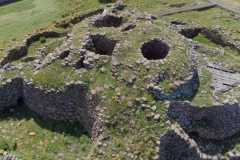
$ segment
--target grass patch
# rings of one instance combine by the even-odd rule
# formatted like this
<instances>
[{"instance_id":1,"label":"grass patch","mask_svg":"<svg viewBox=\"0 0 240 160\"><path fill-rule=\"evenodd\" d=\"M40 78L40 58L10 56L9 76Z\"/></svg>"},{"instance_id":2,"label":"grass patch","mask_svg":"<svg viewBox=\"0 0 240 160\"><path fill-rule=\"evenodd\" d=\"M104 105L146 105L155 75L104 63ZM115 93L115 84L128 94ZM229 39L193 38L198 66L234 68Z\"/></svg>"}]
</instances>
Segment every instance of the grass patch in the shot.
<instances>
[{"instance_id":1,"label":"grass patch","mask_svg":"<svg viewBox=\"0 0 240 160\"><path fill-rule=\"evenodd\" d=\"M35 56L39 48L43 47L46 43L47 44L47 48L46 46L45 51L47 53L49 53L53 51L53 48L55 48L61 45L62 43L62 41L61 41L56 38L48 38L42 37L42 41L40 38L39 41L34 42L30 45L28 49L28 53L27 56Z\"/></svg>"},{"instance_id":2,"label":"grass patch","mask_svg":"<svg viewBox=\"0 0 240 160\"><path fill-rule=\"evenodd\" d=\"M191 100L191 104L199 106L204 105L211 106L214 98L212 94L212 90L210 89L210 85L212 80L212 76L211 75L205 67L204 62L199 62L202 63L201 68L201 77L198 90L196 91L197 93L195 97Z\"/></svg>"},{"instance_id":3,"label":"grass patch","mask_svg":"<svg viewBox=\"0 0 240 160\"><path fill-rule=\"evenodd\" d=\"M181 20L186 22L190 24L198 24L207 28L209 28L214 29L217 25L221 26L221 29L226 33L230 33L234 36L239 38L240 34L237 30L239 29L239 27L232 15L232 12L227 11L218 7L213 7L206 10L202 11L201 10L185 12L180 13L167 16L164 16L164 19L171 21L176 20Z\"/></svg>"},{"instance_id":4,"label":"grass patch","mask_svg":"<svg viewBox=\"0 0 240 160\"><path fill-rule=\"evenodd\" d=\"M43 69L39 70L38 74L34 75L33 74L32 68L26 68L25 67L24 72L28 79L32 78L35 84L39 86L45 86L43 87L47 89L63 87L65 86L65 83L69 82L72 80L79 80L79 77L76 75L74 73L71 66L63 68L62 66L61 68L61 60L57 60L54 62L49 66L44 67Z\"/></svg>"},{"instance_id":5,"label":"grass patch","mask_svg":"<svg viewBox=\"0 0 240 160\"><path fill-rule=\"evenodd\" d=\"M200 43L210 46L217 48L221 46L219 45L218 45L213 42L204 36L204 35L200 33L196 36L192 38L194 39L192 40L197 41Z\"/></svg>"},{"instance_id":6,"label":"grass patch","mask_svg":"<svg viewBox=\"0 0 240 160\"><path fill-rule=\"evenodd\" d=\"M92 142L86 131L83 127L81 123L77 122L57 122L44 117L42 117L36 114L23 106L17 106L6 109L5 111L1 116L0 126L1 130L0 149L2 146L20 158L28 160L35 159L58 159L58 153L63 153L63 159L76 159L80 157L80 159L84 159L86 157L92 146ZM34 132L37 134L34 136L29 136L29 132Z\"/></svg>"}]
</instances>

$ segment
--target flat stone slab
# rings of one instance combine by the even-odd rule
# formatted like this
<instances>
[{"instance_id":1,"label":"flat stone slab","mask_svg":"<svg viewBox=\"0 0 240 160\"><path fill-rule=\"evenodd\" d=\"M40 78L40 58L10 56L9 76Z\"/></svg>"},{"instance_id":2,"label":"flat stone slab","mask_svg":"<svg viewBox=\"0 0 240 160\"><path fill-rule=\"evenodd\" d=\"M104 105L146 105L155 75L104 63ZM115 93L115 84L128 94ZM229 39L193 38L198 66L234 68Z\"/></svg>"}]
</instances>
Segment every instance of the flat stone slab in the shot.
<instances>
[{"instance_id":1,"label":"flat stone slab","mask_svg":"<svg viewBox=\"0 0 240 160\"><path fill-rule=\"evenodd\" d=\"M207 61L207 66L208 70L212 75L212 83L213 89L215 94L219 94L227 91L234 87L236 87L239 83L240 85L240 74L233 70L229 69L226 68L215 64L211 62Z\"/></svg>"}]
</instances>

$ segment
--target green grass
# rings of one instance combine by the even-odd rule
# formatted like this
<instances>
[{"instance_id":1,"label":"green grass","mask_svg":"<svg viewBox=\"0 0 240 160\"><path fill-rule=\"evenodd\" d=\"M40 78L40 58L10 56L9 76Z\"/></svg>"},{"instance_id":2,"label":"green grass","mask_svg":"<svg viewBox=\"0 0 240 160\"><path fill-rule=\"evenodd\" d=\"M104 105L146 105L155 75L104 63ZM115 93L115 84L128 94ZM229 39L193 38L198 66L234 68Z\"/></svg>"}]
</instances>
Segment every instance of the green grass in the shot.
<instances>
[{"instance_id":1,"label":"green grass","mask_svg":"<svg viewBox=\"0 0 240 160\"><path fill-rule=\"evenodd\" d=\"M203 34L199 33L197 36L193 37L193 40L198 41L200 43L210 46L217 48L221 46L219 45L218 45L213 42L204 36Z\"/></svg>"},{"instance_id":2,"label":"green grass","mask_svg":"<svg viewBox=\"0 0 240 160\"><path fill-rule=\"evenodd\" d=\"M200 80L199 87L197 91L196 90L197 94L193 98L191 101L192 104L195 105L199 106L204 105L208 106L212 105L212 103L214 98L212 94L212 90L210 89L210 85L212 81L212 77L210 73L208 71L206 67L205 69L204 62L202 61L198 62L201 64L200 74L202 78Z\"/></svg>"},{"instance_id":3,"label":"green grass","mask_svg":"<svg viewBox=\"0 0 240 160\"><path fill-rule=\"evenodd\" d=\"M147 12L156 14L164 10L173 9L176 7L170 7L170 5L184 3L186 3L185 7L186 6L190 6L197 2L195 1L193 0L164 0L166 1L158 0L148 0L146 4L146 1L144 0L123 0L123 2L130 6L135 7L141 10L141 11L145 11ZM199 3L203 3L206 1L202 0L198 0Z\"/></svg>"},{"instance_id":4,"label":"green grass","mask_svg":"<svg viewBox=\"0 0 240 160\"><path fill-rule=\"evenodd\" d=\"M238 37L240 36L240 33L236 31L240 28L239 27L232 15L231 16L232 13L218 7L214 7L206 10L193 11L185 12L177 14L170 15L168 16L164 16L163 18L170 21L175 20L182 20L190 24L190 25L197 24L201 26L204 26L208 28L212 28L212 30L215 26L220 25L222 30L226 33L231 33L233 36Z\"/></svg>"},{"instance_id":5,"label":"green grass","mask_svg":"<svg viewBox=\"0 0 240 160\"><path fill-rule=\"evenodd\" d=\"M72 69L72 67L64 67L66 68L61 67L61 60L56 60L56 61L51 64L52 65L47 66L40 70L39 71L35 76L33 73L32 68L27 68L27 67L23 70L28 79L32 78L35 84L38 85L44 86L44 88L48 89L52 88L56 88L63 87L64 89L65 83L72 81L70 80L79 80L79 76L75 75Z\"/></svg>"},{"instance_id":6,"label":"green grass","mask_svg":"<svg viewBox=\"0 0 240 160\"><path fill-rule=\"evenodd\" d=\"M170 84L172 83L170 79L166 79L164 80L161 82L160 82L159 86L160 88L164 88L164 92L167 93L169 93L173 88L174 87Z\"/></svg>"},{"instance_id":7,"label":"green grass","mask_svg":"<svg viewBox=\"0 0 240 160\"><path fill-rule=\"evenodd\" d=\"M62 159L78 159L76 158L84 159L88 154L93 144L85 129L83 127L81 123L77 122L57 122L40 116L31 111L23 106L17 107L10 107L5 110L3 114L0 115L1 120L0 121L1 138L1 142L7 141L4 146L9 146L7 150L13 154L25 160L40 159L47 159L49 160L58 159L58 153L64 153ZM34 132L37 134L34 136L29 136L29 132ZM15 110L14 112L10 112L10 108Z\"/></svg>"},{"instance_id":8,"label":"green grass","mask_svg":"<svg viewBox=\"0 0 240 160\"><path fill-rule=\"evenodd\" d=\"M46 46L45 51L47 53L49 53L53 51L53 48L55 48L61 45L62 43L62 41L57 39L58 38L47 38L46 37L45 42L42 43L40 40L33 43L32 43L28 49L28 53L27 56L32 56L36 55L36 53L38 50L40 48L47 44L47 48Z\"/></svg>"},{"instance_id":9,"label":"green grass","mask_svg":"<svg viewBox=\"0 0 240 160\"><path fill-rule=\"evenodd\" d=\"M28 33L30 33L43 27L48 27L55 23L55 22L59 21L67 16L70 16L80 11L84 12L85 11L91 10L99 6L99 2L95 1L95 2L86 1L88 2L82 2L78 0L69 2L64 0L60 0L56 1L52 0L23 0L0 7L0 32L5 34L1 34L0 41L0 48L4 47L13 39L21 40L20 37L24 36Z\"/></svg>"},{"instance_id":10,"label":"green grass","mask_svg":"<svg viewBox=\"0 0 240 160\"><path fill-rule=\"evenodd\" d=\"M62 159L84 159L89 154L91 146L95 149L93 158L104 159L128 159L121 153L128 152L135 154L133 159L150 159L157 154L155 149L156 145L156 137L161 133L165 132L168 125L163 118L158 123L153 120L146 120L146 115L150 114L154 111L150 108L140 106L143 104L150 107L156 106L156 112L162 115L166 114L165 104L156 101L153 96L146 91L146 85L152 81L147 76L159 73L166 74L169 78L159 84L169 93L172 88L168 87L170 82L183 80L187 75L190 67L187 54L186 53L189 46L188 42L184 40L166 27L164 22L158 20L154 21L155 27L149 21L138 20L138 24L135 29L126 34L115 28L89 28L91 33L104 32L108 37L116 39L121 42L119 52L114 56L120 64L116 69L117 74L126 80L131 76L137 74L135 85L136 89L116 80L111 74L110 62L112 57L102 57L95 62L92 69L80 69L82 76L76 75L72 66L61 68L62 60L57 60L50 65L38 70L37 74L33 75L33 68L25 63L22 70L27 79L32 79L36 86L42 86L46 89L55 88L64 88L65 83L72 80L76 81L80 80L86 83L89 90L106 85L110 85L113 87L96 93L95 98L97 98L101 107L104 111L103 119L109 122L105 135L110 135L109 139L103 141L106 146L96 147L87 135L86 131L80 123L58 123L39 116L25 108L15 107L16 112L10 113L8 108L1 117L0 125L0 129L8 127L7 133L2 135L9 145L10 153L14 154L23 159L57 159L57 153L63 153L67 157ZM9 44L11 46L18 42L24 35L41 27L48 27L59 21L63 18L71 18L74 13L83 12L105 5L110 1L86 0L77 0L72 2L63 0L56 1L36 0L30 2L30 0L22 0L21 3L16 3L5 6L4 11L0 12L0 22L5 18L9 17L9 22L3 21L0 25L0 31L5 34L0 39L0 46L9 43L6 41L15 40ZM139 50L141 43L153 37L157 37L166 41L170 46L170 51L166 59L156 64L151 62L147 65L152 67L148 68L142 64L136 64L136 60L140 59ZM129 5L151 13L157 13L164 9L169 9L170 4L182 3L187 2L187 5L191 5L197 1L192 1L183 0L179 1L175 0L166 1L166 4L159 0L149 0L147 4L145 0L125 0L124 2ZM211 80L211 75L207 72L206 68L201 68L202 76L198 93L193 99L192 104L201 104L212 105L212 94L209 87ZM63 42L56 39L46 39L46 43L35 42L30 46L28 55L34 55L38 48L46 44L51 43L44 49L47 53L52 52L55 47L59 46ZM86 31L83 26L89 21L87 20L75 25L73 29L73 46L75 46L76 54L81 44L79 39L86 36ZM186 18L191 22L195 21L194 16L202 16L203 12L198 11L190 13L190 17L179 14L172 16L180 16L179 18ZM202 43L209 45L214 45L201 35L194 38ZM18 71L8 72L3 74L6 78L10 78L20 73ZM148 100L140 104L135 101L136 97L144 97ZM214 8L204 12L213 12L214 15L219 9ZM98 65L105 68L105 73L100 73ZM29 137L28 132L35 132L37 136ZM16 8L16 4L20 5L18 11L13 12ZM73 55L74 61L77 60L79 55ZM115 91L116 88L120 88L120 94ZM105 155L100 155L100 150L104 151ZM228 12L224 12L224 16L228 16ZM125 19L131 20L132 15ZM202 22L198 18L196 22ZM133 105L129 106L130 101ZM203 91L207 93L200 93Z\"/></svg>"},{"instance_id":11,"label":"green grass","mask_svg":"<svg viewBox=\"0 0 240 160\"><path fill-rule=\"evenodd\" d=\"M34 31L43 27L49 27L54 23L59 21L63 18L66 18L67 16L71 16L76 13L89 11L99 7L105 5L111 1L92 0L92 1L87 0L87 1L78 0L69 2L70 1L60 0L56 1L52 0L23 0L3 6L1 6L0 15L0 33L5 33L0 36L0 48L6 46L6 44L10 43L12 39L20 39L18 38ZM158 0L150 0L147 5L144 0L136 1L138 0L129 1L127 0L123 2L132 7L136 7L143 11L147 11L151 13L156 13L160 12L160 9L169 8L170 4L180 3L179 1L175 0L167 1L167 3L165 4ZM181 3L186 2L188 6L191 5L196 1L192 0L190 1L188 0L181 0ZM203 2L203 0L199 0L199 2Z\"/></svg>"}]
</instances>

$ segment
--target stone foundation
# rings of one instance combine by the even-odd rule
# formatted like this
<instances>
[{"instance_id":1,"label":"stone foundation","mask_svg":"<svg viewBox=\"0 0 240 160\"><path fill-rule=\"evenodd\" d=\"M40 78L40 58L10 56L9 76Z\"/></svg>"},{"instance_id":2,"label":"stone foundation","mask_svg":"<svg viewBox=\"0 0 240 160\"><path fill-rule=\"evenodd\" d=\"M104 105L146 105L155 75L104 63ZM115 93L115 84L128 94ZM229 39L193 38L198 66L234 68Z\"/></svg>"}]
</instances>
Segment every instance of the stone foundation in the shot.
<instances>
[{"instance_id":1,"label":"stone foundation","mask_svg":"<svg viewBox=\"0 0 240 160\"><path fill-rule=\"evenodd\" d=\"M173 126L171 126L167 132L161 137L161 141L159 149L159 156L161 160L173 160L177 159L192 160L200 160L200 152L195 141L191 139L190 138L179 126L175 125Z\"/></svg>"},{"instance_id":2,"label":"stone foundation","mask_svg":"<svg viewBox=\"0 0 240 160\"><path fill-rule=\"evenodd\" d=\"M18 100L22 98L26 106L38 114L58 121L81 121L93 139L97 139L100 134L101 122L97 118L96 113L94 108L98 106L98 102L92 97L87 95L87 90L85 85L81 82L71 82L66 84L66 90L55 90L53 89L49 90L45 90L40 87L36 87L33 83L24 81L20 78L15 78L8 81L1 86L0 91L0 109L1 113L6 107L13 105L17 105Z\"/></svg>"},{"instance_id":3,"label":"stone foundation","mask_svg":"<svg viewBox=\"0 0 240 160\"><path fill-rule=\"evenodd\" d=\"M60 37L65 35L67 33L62 33L54 31L44 31L46 32L37 33L33 34L26 38L20 46L13 49L9 50L0 62L0 67L2 67L6 64L11 62L15 60L17 60L27 55L28 51L28 47L34 42L39 40L40 37L50 38L51 37Z\"/></svg>"},{"instance_id":4,"label":"stone foundation","mask_svg":"<svg viewBox=\"0 0 240 160\"><path fill-rule=\"evenodd\" d=\"M177 83L173 89L169 93L165 93L159 86L159 83L165 79L164 74L161 74L163 73L153 76L156 78L151 84L147 85L147 88L149 92L153 94L153 96L160 100L164 100L181 99L189 99L194 95L195 91L198 87L199 83L199 78L196 63L193 56L193 52L191 49L188 54L190 54L190 58L191 57L189 61L191 67L187 76L184 80Z\"/></svg>"},{"instance_id":5,"label":"stone foundation","mask_svg":"<svg viewBox=\"0 0 240 160\"><path fill-rule=\"evenodd\" d=\"M182 102L171 102L170 107L168 113L169 116L175 118L179 124L182 128L188 131L188 133L194 132L198 134L198 136L199 136L205 139L220 140L222 140L231 136L240 131L240 107L237 103L233 104L227 104L211 106L207 107L208 106L201 106L199 107L191 105L189 102L180 103Z\"/></svg>"},{"instance_id":6,"label":"stone foundation","mask_svg":"<svg viewBox=\"0 0 240 160\"><path fill-rule=\"evenodd\" d=\"M161 160L183 159L192 160L196 160L229 159L238 159L240 158L239 154L229 154L230 158L225 157L220 155L213 156L202 153L198 147L202 145L197 144L195 140L190 137L193 133L195 137L197 136L202 139L205 143L215 141L221 142L232 137L232 136L240 131L240 107L238 103L231 104L227 103L227 104L218 105L206 107L206 106L197 107L192 105L187 101L183 102L172 101L169 106L167 115L177 121L177 125L173 125L169 128L167 132L162 135L160 139L161 141L159 148L159 155Z\"/></svg>"}]
</instances>

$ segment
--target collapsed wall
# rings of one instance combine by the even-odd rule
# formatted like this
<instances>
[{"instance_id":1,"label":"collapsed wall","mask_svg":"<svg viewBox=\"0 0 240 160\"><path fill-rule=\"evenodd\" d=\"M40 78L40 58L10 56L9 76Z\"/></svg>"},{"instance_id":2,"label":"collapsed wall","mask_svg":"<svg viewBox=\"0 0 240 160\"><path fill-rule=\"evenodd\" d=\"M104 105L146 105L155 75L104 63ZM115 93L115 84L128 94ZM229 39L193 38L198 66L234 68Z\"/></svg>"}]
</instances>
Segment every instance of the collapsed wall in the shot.
<instances>
[{"instance_id":1,"label":"collapsed wall","mask_svg":"<svg viewBox=\"0 0 240 160\"><path fill-rule=\"evenodd\" d=\"M95 107L98 105L97 101L93 99L89 99L89 96L87 96L87 90L85 85L81 82L72 83L68 83L65 90L54 91L53 89L48 91L36 86L32 82L27 82L20 78L15 78L8 81L1 86L0 91L0 113L7 107L13 105L17 105L18 100L22 99L27 107L38 114L58 121L80 121L85 127L88 131L90 135L93 139L97 139L100 134L101 122L97 120L95 111Z\"/></svg>"},{"instance_id":2,"label":"collapsed wall","mask_svg":"<svg viewBox=\"0 0 240 160\"><path fill-rule=\"evenodd\" d=\"M45 32L35 33L33 34L28 36L26 39L24 39L23 43L17 47L10 50L7 53L1 60L0 63L0 67L2 67L8 63L13 62L11 61L17 60L27 55L29 46L34 42L39 40L41 36L42 37L49 38L60 37L64 35L66 35L66 33L62 33L54 31L43 31Z\"/></svg>"}]
</instances>

